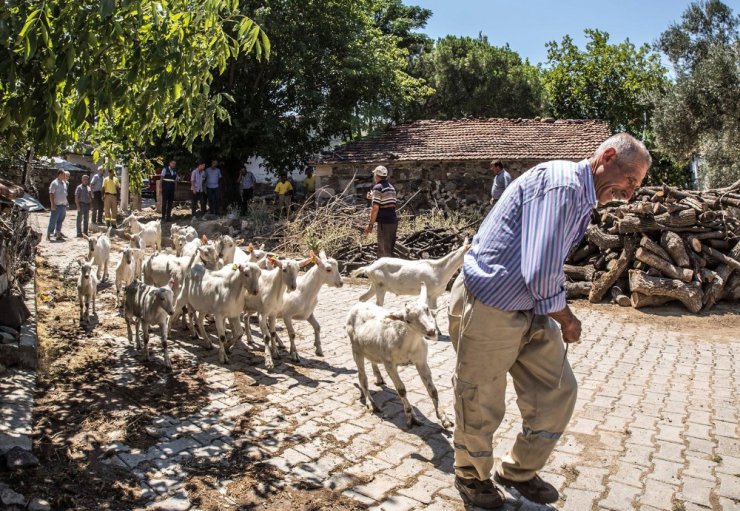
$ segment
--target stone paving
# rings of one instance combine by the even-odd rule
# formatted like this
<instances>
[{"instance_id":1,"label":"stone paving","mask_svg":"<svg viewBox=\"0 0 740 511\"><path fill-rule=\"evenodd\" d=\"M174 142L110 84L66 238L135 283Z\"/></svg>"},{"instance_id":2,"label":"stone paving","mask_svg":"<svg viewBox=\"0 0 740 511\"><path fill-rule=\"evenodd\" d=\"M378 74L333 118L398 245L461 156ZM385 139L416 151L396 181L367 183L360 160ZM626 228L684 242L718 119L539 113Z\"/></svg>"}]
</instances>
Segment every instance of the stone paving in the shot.
<instances>
[{"instance_id":1,"label":"stone paving","mask_svg":"<svg viewBox=\"0 0 740 511\"><path fill-rule=\"evenodd\" d=\"M142 491L156 509L188 509L190 505L184 483L188 465L196 460L223 461L235 448L284 472L284 484L311 483L342 492L373 509L394 510L424 509L437 511L464 509L453 483L453 455L450 432L439 427L431 402L414 368L402 368L399 375L406 385L410 402L423 418L423 425L406 430L401 403L392 387L370 387L383 414L372 414L361 404L356 369L344 328L346 312L365 288L346 284L342 289L322 289L316 315L322 327L324 358L313 355L313 334L308 323L297 323L300 366L288 361L286 354L271 373L255 361L262 346L237 345L228 366L219 365L216 355L186 341L170 343L177 366L198 360L207 365L208 403L195 414L179 420L161 415L148 426L158 442L143 452L122 444L110 445L108 462L127 468L140 479ZM552 507L536 506L509 492L506 509L619 510L740 510L740 399L740 340L705 343L693 336L644 323L638 324L577 304L574 308L583 322L583 342L570 348L569 358L579 383L579 393L573 420L541 475L559 488L562 499ZM429 346L429 362L444 410L454 418L451 387L454 354L448 339L444 337ZM505 453L521 428L512 384L506 393L507 413L493 443L496 457ZM101 335L113 340L117 356L114 372L123 382L132 377L127 368L140 362L125 338ZM244 375L265 389L266 403L243 403L237 388L237 375ZM81 240L64 243L66 261L86 250ZM237 420L249 412L251 430L237 431ZM161 362L161 350L157 339L151 344L153 357ZM399 306L404 300L388 296L387 307ZM442 332L448 331L444 312L438 318ZM0 416L0 430L7 430L6 417ZM47 246L42 246L42 253L51 254ZM112 268L120 256L115 252Z\"/></svg>"}]
</instances>

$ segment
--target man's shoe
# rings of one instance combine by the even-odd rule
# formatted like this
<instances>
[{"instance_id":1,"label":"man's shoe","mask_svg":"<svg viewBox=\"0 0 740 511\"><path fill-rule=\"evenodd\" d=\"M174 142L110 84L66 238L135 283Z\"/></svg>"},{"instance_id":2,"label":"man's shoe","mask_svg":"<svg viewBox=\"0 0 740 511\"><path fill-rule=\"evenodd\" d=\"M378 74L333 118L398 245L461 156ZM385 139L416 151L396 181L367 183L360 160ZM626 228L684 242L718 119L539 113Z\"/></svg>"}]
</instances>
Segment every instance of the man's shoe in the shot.
<instances>
[{"instance_id":1,"label":"man's shoe","mask_svg":"<svg viewBox=\"0 0 740 511\"><path fill-rule=\"evenodd\" d=\"M47 238L46 236L47 241L51 241L51 233L47 233Z\"/></svg>"},{"instance_id":2,"label":"man's shoe","mask_svg":"<svg viewBox=\"0 0 740 511\"><path fill-rule=\"evenodd\" d=\"M455 476L455 487L460 493L466 504L476 506L485 509L496 509L502 506L505 501L502 491L496 487L490 479L483 481L475 479L469 479Z\"/></svg>"},{"instance_id":3,"label":"man's shoe","mask_svg":"<svg viewBox=\"0 0 740 511\"><path fill-rule=\"evenodd\" d=\"M61 232L60 231L57 235L57 237L61 237L61 238L65 239L68 237L65 235Z\"/></svg>"},{"instance_id":4,"label":"man's shoe","mask_svg":"<svg viewBox=\"0 0 740 511\"><path fill-rule=\"evenodd\" d=\"M537 475L527 481L514 481L506 478L496 472L494 476L495 481L503 486L516 489L521 495L532 502L540 504L548 504L556 502L559 498L559 493L553 486L542 479Z\"/></svg>"},{"instance_id":5,"label":"man's shoe","mask_svg":"<svg viewBox=\"0 0 740 511\"><path fill-rule=\"evenodd\" d=\"M83 234L81 233L79 233L75 236L78 238L82 238L83 236Z\"/></svg>"}]
</instances>

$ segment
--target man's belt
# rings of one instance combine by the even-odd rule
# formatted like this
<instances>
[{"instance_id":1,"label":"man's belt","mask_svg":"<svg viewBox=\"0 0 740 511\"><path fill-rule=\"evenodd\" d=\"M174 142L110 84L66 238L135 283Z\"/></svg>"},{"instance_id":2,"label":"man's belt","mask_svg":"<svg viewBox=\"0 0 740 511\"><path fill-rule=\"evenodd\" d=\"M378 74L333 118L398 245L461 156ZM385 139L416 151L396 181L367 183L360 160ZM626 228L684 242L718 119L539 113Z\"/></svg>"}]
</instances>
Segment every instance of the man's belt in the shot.
<instances>
[{"instance_id":1,"label":"man's belt","mask_svg":"<svg viewBox=\"0 0 740 511\"><path fill-rule=\"evenodd\" d=\"M175 183L176 181L172 179L162 179L163 182L168 182Z\"/></svg>"},{"instance_id":2,"label":"man's belt","mask_svg":"<svg viewBox=\"0 0 740 511\"><path fill-rule=\"evenodd\" d=\"M105 192L105 195L111 195L115 196L116 194L117 193L113 193Z\"/></svg>"}]
</instances>

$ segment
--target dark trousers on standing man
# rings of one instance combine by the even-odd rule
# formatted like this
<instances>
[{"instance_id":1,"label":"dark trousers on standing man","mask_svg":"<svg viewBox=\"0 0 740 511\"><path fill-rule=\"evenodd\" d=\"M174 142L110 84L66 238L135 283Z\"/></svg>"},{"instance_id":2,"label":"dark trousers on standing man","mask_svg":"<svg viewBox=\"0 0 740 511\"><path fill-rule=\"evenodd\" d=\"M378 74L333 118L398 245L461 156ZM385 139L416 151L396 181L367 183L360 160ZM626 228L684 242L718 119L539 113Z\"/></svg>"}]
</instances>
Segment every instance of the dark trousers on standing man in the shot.
<instances>
[{"instance_id":1,"label":"dark trousers on standing man","mask_svg":"<svg viewBox=\"0 0 740 511\"><path fill-rule=\"evenodd\" d=\"M219 192L219 188L207 188L208 199L209 211L211 214L218 215L219 213L220 201Z\"/></svg>"},{"instance_id":2,"label":"dark trousers on standing man","mask_svg":"<svg viewBox=\"0 0 740 511\"><path fill-rule=\"evenodd\" d=\"M393 254L395 245L397 228L397 223L378 223L377 226L378 250L378 258L385 257L393 257Z\"/></svg>"},{"instance_id":3,"label":"dark trousers on standing man","mask_svg":"<svg viewBox=\"0 0 740 511\"><path fill-rule=\"evenodd\" d=\"M205 192L197 192L193 194L191 201L191 211L193 216L196 216L196 211L199 204L200 210L201 217L206 211L206 206L207 200Z\"/></svg>"},{"instance_id":4,"label":"dark trousers on standing man","mask_svg":"<svg viewBox=\"0 0 740 511\"><path fill-rule=\"evenodd\" d=\"M91 219L93 223L101 224L103 221L103 191L94 191L93 194L92 204Z\"/></svg>"},{"instance_id":5,"label":"dark trousers on standing man","mask_svg":"<svg viewBox=\"0 0 740 511\"><path fill-rule=\"evenodd\" d=\"M241 211L242 215L248 214L249 207L249 203L250 203L253 197L253 192L254 192L253 188L248 188L246 189L242 189L242 193L241 200L242 198Z\"/></svg>"},{"instance_id":6,"label":"dark trousers on standing man","mask_svg":"<svg viewBox=\"0 0 740 511\"><path fill-rule=\"evenodd\" d=\"M171 212L173 205L174 201L175 189L174 183L170 183L164 182L162 186L162 193L163 197L162 204L162 219L167 221L171 220Z\"/></svg>"},{"instance_id":7,"label":"dark trousers on standing man","mask_svg":"<svg viewBox=\"0 0 740 511\"><path fill-rule=\"evenodd\" d=\"M88 222L90 207L90 203L85 203L81 202L78 209L77 214L76 224L77 234L79 236L88 234Z\"/></svg>"}]
</instances>

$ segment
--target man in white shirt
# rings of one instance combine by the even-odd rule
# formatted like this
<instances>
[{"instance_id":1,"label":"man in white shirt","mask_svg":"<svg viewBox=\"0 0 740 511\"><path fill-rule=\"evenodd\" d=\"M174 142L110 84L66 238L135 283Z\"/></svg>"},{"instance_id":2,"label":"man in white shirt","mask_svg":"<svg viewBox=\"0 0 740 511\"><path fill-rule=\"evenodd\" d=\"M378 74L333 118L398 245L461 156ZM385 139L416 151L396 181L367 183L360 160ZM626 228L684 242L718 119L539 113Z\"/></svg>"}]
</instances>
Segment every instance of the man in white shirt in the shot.
<instances>
[{"instance_id":1,"label":"man in white shirt","mask_svg":"<svg viewBox=\"0 0 740 511\"><path fill-rule=\"evenodd\" d=\"M49 188L51 214L47 230L47 240L51 241L52 234L55 234L56 240L63 241L65 237L62 233L62 225L66 215L66 211L68 204L66 175L64 170L57 171L57 178L52 181Z\"/></svg>"},{"instance_id":2,"label":"man in white shirt","mask_svg":"<svg viewBox=\"0 0 740 511\"><path fill-rule=\"evenodd\" d=\"M205 183L206 177L205 166L205 162L200 162L191 172L191 193L192 191L191 208L192 216L196 216L197 205L200 204L200 216L206 213L206 200Z\"/></svg>"}]
</instances>

